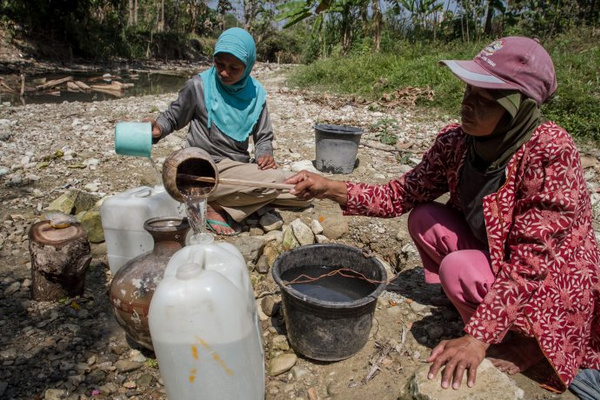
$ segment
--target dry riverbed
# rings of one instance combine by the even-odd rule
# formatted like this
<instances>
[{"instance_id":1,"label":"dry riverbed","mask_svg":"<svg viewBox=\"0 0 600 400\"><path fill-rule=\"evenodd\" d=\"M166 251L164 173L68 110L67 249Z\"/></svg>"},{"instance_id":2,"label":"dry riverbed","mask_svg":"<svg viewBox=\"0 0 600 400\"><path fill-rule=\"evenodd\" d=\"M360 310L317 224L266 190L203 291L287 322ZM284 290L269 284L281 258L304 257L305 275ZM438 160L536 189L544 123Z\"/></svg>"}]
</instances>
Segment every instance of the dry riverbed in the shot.
<instances>
[{"instance_id":1,"label":"dry riverbed","mask_svg":"<svg viewBox=\"0 0 600 400\"><path fill-rule=\"evenodd\" d=\"M115 155L113 144L114 125L120 121L136 121L155 116L177 95L171 94L97 102L30 105L0 104L0 346L0 399L166 399L155 357L127 343L124 332L115 321L109 306L107 290L112 278L107 264L105 244L93 243L93 261L87 273L85 295L58 302L35 302L30 299L31 275L27 233L33 223L40 220L48 204L70 189L79 189L104 197L138 186L155 184L155 173L148 160ZM266 399L398 399L414 373L425 365L431 348L442 339L460 336L462 324L456 311L433 306L429 300L440 288L424 286L418 255L408 236L405 217L385 220L360 217L342 217L337 207L325 201L316 201L314 207L299 213L281 212L285 225L299 217L308 223L313 219L331 218L348 225L341 236L331 241L356 246L377 256L388 264L390 273L398 275L390 287L379 299L368 344L353 357L337 363L319 363L299 356L277 373L268 373L266 379ZM434 112L401 105L390 107L378 103L364 104L333 96L306 93L287 86L286 74L290 66L262 65L257 66L257 76L269 90L269 106L276 133L276 158L282 168L291 171L315 159L313 125L318 121L356 126L364 129L357 168L350 175L332 175L336 179L384 182L408 169L417 162L436 134L451 118ZM285 339L285 327L277 306L281 298L270 272L258 267L257 260L250 260L249 265L261 308L267 371L285 354L294 354ZM557 395L541 389L530 374L513 376L525 399L575 399L571 394ZM182 129L153 148L153 158L159 166L166 156L183 145L185 133ZM598 161L596 153L585 151L584 164L594 204L598 208ZM398 141L396 146L383 146L376 136L382 132L371 127L391 119L396 120L393 132ZM246 226L247 233L227 240L233 243L264 235L258 226ZM449 391L438 399L466 398ZM497 399L492 394L478 396L476 386L473 399Z\"/></svg>"}]
</instances>

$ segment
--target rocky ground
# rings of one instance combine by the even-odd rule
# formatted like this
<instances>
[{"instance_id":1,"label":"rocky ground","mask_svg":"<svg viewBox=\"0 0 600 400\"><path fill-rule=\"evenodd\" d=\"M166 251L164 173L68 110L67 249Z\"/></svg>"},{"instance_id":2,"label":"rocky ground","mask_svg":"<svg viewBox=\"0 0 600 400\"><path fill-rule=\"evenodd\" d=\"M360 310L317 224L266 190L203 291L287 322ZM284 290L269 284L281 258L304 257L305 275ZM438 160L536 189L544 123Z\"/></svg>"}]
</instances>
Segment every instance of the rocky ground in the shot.
<instances>
[{"instance_id":1,"label":"rocky ground","mask_svg":"<svg viewBox=\"0 0 600 400\"><path fill-rule=\"evenodd\" d=\"M93 260L87 274L84 295L55 302L31 301L31 265L27 239L30 226L42 218L50 203L70 190L81 190L103 198L136 186L155 184L156 174L149 160L116 155L113 146L114 127L118 121L138 121L155 115L174 98L173 94L99 102L32 105L0 104L0 366L0 399L167 399L154 355L129 344L111 312L107 291L113 278L108 267L105 243L92 243ZM349 359L333 363L314 362L294 353L285 337L285 326L278 308L281 296L269 270L274 257L261 257L268 239L281 240L281 235L268 234L258 218L250 218L241 236L223 239L244 248L260 310L266 359L266 399L397 399L409 392L406 388L416 372L424 370L430 349L442 339L461 335L461 321L454 310L432 306L429 300L440 288L425 286L416 251L408 236L405 217L385 220L360 217L342 217L338 208L325 201L315 201L315 206L302 212L280 211L281 226L275 229L282 232L298 217L308 226L315 219L330 229L321 240L347 244L363 249L384 261L395 278L379 299L367 346ZM269 106L277 136L275 156L282 168L291 171L311 164L315 157L313 124L320 122L344 124L364 128L356 169L349 175L329 175L335 179L384 182L411 167L432 141L436 132L452 118L408 105L367 104L333 96L311 94L287 86L286 76L289 66L258 65L256 75L269 90ZM500 391L489 393L485 378L497 383L506 376L495 370L481 376L482 383L474 389L442 392L423 398L450 399L575 399L571 393L558 395L539 388L537 375L546 368L541 364L533 373L513 376ZM155 146L152 158L159 167L169 153L182 147L185 132L180 130ZM594 203L598 208L597 177L599 170L597 154L582 148L584 163ZM392 132L397 138L396 146L384 145L378 140L384 132Z\"/></svg>"}]
</instances>

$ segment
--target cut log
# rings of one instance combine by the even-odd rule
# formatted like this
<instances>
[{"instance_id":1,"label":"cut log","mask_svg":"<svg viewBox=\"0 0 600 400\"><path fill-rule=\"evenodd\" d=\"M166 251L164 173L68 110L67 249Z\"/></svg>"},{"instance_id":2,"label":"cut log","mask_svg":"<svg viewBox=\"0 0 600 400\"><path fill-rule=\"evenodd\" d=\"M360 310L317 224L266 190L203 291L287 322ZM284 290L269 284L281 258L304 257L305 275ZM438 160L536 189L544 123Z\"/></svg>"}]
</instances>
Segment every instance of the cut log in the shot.
<instances>
[{"instance_id":1,"label":"cut log","mask_svg":"<svg viewBox=\"0 0 600 400\"><path fill-rule=\"evenodd\" d=\"M4 89L11 93L16 93L16 91L5 83L3 78L1 79L0 80L0 92L5 91L1 89Z\"/></svg>"},{"instance_id":2,"label":"cut log","mask_svg":"<svg viewBox=\"0 0 600 400\"><path fill-rule=\"evenodd\" d=\"M90 86L89 86L83 82L79 81L75 81L74 83L81 89L85 91L87 91L91 90Z\"/></svg>"},{"instance_id":3,"label":"cut log","mask_svg":"<svg viewBox=\"0 0 600 400\"><path fill-rule=\"evenodd\" d=\"M91 248L85 231L79 223L74 223L63 228L53 228L48 220L34 224L29 230L29 248L31 259L32 281L32 299L38 301L56 301L62 298L82 295L84 290L85 274L91 260Z\"/></svg>"},{"instance_id":4,"label":"cut log","mask_svg":"<svg viewBox=\"0 0 600 400\"><path fill-rule=\"evenodd\" d=\"M96 92L107 94L118 98L122 98L124 95L124 91L120 90L115 90L103 89L95 87L92 87L92 90Z\"/></svg>"},{"instance_id":5,"label":"cut log","mask_svg":"<svg viewBox=\"0 0 600 400\"><path fill-rule=\"evenodd\" d=\"M123 83L116 81L114 81L110 83L112 84L96 85L92 85L90 86L92 90L109 91L121 91L134 86L134 84L130 83Z\"/></svg>"},{"instance_id":6,"label":"cut log","mask_svg":"<svg viewBox=\"0 0 600 400\"><path fill-rule=\"evenodd\" d=\"M73 80L73 76L69 76L67 77L49 81L41 85L35 87L39 90L43 90L51 88L59 85L63 83L68 82Z\"/></svg>"},{"instance_id":7,"label":"cut log","mask_svg":"<svg viewBox=\"0 0 600 400\"><path fill-rule=\"evenodd\" d=\"M68 83L67 81L67 89L70 91L76 92L80 92L83 90L74 82L69 81Z\"/></svg>"}]
</instances>

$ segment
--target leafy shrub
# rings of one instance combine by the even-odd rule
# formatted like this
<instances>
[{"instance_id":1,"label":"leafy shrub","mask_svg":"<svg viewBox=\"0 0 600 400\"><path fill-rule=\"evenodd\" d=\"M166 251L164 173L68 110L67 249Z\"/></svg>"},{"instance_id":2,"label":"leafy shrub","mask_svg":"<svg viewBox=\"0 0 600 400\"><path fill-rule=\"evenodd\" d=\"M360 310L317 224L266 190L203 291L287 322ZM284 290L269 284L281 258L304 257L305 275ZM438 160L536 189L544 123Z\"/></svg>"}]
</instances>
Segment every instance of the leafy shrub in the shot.
<instances>
[{"instance_id":1,"label":"leafy shrub","mask_svg":"<svg viewBox=\"0 0 600 400\"><path fill-rule=\"evenodd\" d=\"M445 113L457 116L465 85L446 68L438 66L441 59L471 59L489 40L485 39L478 43L453 42L445 44L415 44L399 41L392 46L389 42L385 44L386 51L380 54L353 52L347 57L332 57L320 60L296 70L290 81L297 86L340 93L357 95L367 99L376 100L399 89L409 87L432 88L435 95L432 101L424 98L417 101L418 106L434 107ZM556 96L550 103L543 106L542 110L546 117L555 121L566 129L576 138L600 142L600 72L597 67L600 63L600 32L589 28L581 28L560 35L543 44L553 57L559 85Z\"/></svg>"},{"instance_id":2,"label":"leafy shrub","mask_svg":"<svg viewBox=\"0 0 600 400\"><path fill-rule=\"evenodd\" d=\"M301 56L303 49L305 39L301 33L299 34L293 30L284 30L268 37L267 39L257 44L257 58L262 61L285 63L299 63L302 61Z\"/></svg>"}]
</instances>

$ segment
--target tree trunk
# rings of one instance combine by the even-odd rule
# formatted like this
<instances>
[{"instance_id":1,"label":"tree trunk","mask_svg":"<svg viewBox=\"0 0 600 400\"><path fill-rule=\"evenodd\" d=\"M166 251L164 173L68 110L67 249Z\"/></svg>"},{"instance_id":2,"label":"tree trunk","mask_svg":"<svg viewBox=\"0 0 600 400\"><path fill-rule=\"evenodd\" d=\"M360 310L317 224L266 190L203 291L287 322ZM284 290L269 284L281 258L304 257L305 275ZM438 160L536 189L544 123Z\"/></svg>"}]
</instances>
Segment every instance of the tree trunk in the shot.
<instances>
[{"instance_id":1,"label":"tree trunk","mask_svg":"<svg viewBox=\"0 0 600 400\"><path fill-rule=\"evenodd\" d=\"M342 54L346 55L349 51L351 47L353 38L352 34L351 17L350 12L351 14L350 6L346 4L343 8L341 19L342 41Z\"/></svg>"},{"instance_id":2,"label":"tree trunk","mask_svg":"<svg viewBox=\"0 0 600 400\"><path fill-rule=\"evenodd\" d=\"M136 26L138 23L138 0L129 0L128 5L129 3L128 10L128 20L127 25L130 26Z\"/></svg>"},{"instance_id":3,"label":"tree trunk","mask_svg":"<svg viewBox=\"0 0 600 400\"><path fill-rule=\"evenodd\" d=\"M190 23L189 30L188 28L189 33L193 34L195 29L197 18L198 9L197 8L196 2L195 0L191 0L188 4L188 8L190 15Z\"/></svg>"},{"instance_id":4,"label":"tree trunk","mask_svg":"<svg viewBox=\"0 0 600 400\"><path fill-rule=\"evenodd\" d=\"M34 224L29 230L29 249L31 258L32 280L32 299L38 301L56 301L66 297L74 297L83 294L86 271L92 259L90 245L85 231L80 224L72 224L63 228L55 228L51 226L49 221L44 221Z\"/></svg>"},{"instance_id":5,"label":"tree trunk","mask_svg":"<svg viewBox=\"0 0 600 400\"><path fill-rule=\"evenodd\" d=\"M156 28L157 32L163 32L164 30L164 0L160 0L158 3L157 17L157 21Z\"/></svg>"},{"instance_id":6,"label":"tree trunk","mask_svg":"<svg viewBox=\"0 0 600 400\"><path fill-rule=\"evenodd\" d=\"M255 18L256 14L256 0L244 0L243 2L244 24L244 28L252 34L252 30L251 23Z\"/></svg>"},{"instance_id":7,"label":"tree trunk","mask_svg":"<svg viewBox=\"0 0 600 400\"><path fill-rule=\"evenodd\" d=\"M492 0L488 0L487 3L487 10L484 27L484 35L488 36L491 34L492 30L492 21L493 13Z\"/></svg>"},{"instance_id":8,"label":"tree trunk","mask_svg":"<svg viewBox=\"0 0 600 400\"><path fill-rule=\"evenodd\" d=\"M128 26L132 26L134 18L133 19L134 10L133 1L135 0L129 0L128 15L128 23L127 21Z\"/></svg>"},{"instance_id":9,"label":"tree trunk","mask_svg":"<svg viewBox=\"0 0 600 400\"><path fill-rule=\"evenodd\" d=\"M375 44L375 51L378 52L380 51L381 40L381 36L383 20L379 5L379 1L375 1L372 3L373 21L373 32Z\"/></svg>"},{"instance_id":10,"label":"tree trunk","mask_svg":"<svg viewBox=\"0 0 600 400\"><path fill-rule=\"evenodd\" d=\"M434 15L433 24L432 26L433 30L433 42L436 42L437 38L437 31L439 18L438 17L438 13L436 10L433 15Z\"/></svg>"}]
</instances>

